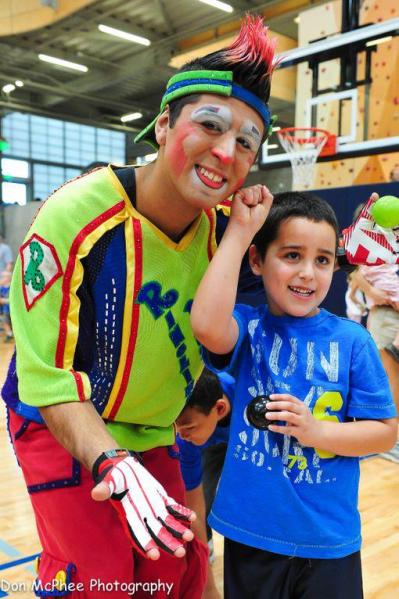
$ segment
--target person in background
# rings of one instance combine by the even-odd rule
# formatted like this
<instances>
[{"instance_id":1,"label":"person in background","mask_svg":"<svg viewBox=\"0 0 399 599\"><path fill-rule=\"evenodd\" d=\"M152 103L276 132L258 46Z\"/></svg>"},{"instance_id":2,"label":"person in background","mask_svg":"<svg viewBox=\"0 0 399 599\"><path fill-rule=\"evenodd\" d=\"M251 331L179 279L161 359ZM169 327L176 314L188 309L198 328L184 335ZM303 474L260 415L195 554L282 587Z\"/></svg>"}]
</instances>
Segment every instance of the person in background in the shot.
<instances>
[{"instance_id":1,"label":"person in background","mask_svg":"<svg viewBox=\"0 0 399 599\"><path fill-rule=\"evenodd\" d=\"M10 246L6 242L3 236L4 235L0 235L0 273L7 271L12 272L13 264L13 257L12 252Z\"/></svg>"},{"instance_id":2,"label":"person in background","mask_svg":"<svg viewBox=\"0 0 399 599\"><path fill-rule=\"evenodd\" d=\"M392 393L398 411L399 413L399 264L378 264L373 266L361 265L350 275L352 287L365 296L368 313L367 326L380 352L382 362L387 373ZM391 451L382 453L382 457L399 463L399 440ZM356 223L364 207L361 203L355 210L353 217Z\"/></svg>"},{"instance_id":3,"label":"person in background","mask_svg":"<svg viewBox=\"0 0 399 599\"><path fill-rule=\"evenodd\" d=\"M353 275L354 284L365 294L367 307L369 311L367 322L367 327L379 350L383 365L387 373L393 397L399 413L399 265L384 264L375 266L360 266ZM399 439L389 452L383 452L381 456L392 461L399 463Z\"/></svg>"},{"instance_id":4,"label":"person in background","mask_svg":"<svg viewBox=\"0 0 399 599\"><path fill-rule=\"evenodd\" d=\"M399 182L399 166L396 166L391 170L390 175L390 181L393 182Z\"/></svg>"},{"instance_id":5,"label":"person in background","mask_svg":"<svg viewBox=\"0 0 399 599\"><path fill-rule=\"evenodd\" d=\"M347 276L347 290L345 294L346 314L349 319L359 323L361 323L367 314L367 310L364 295L358 286L354 282L353 278L355 270Z\"/></svg>"},{"instance_id":6,"label":"person in background","mask_svg":"<svg viewBox=\"0 0 399 599\"><path fill-rule=\"evenodd\" d=\"M205 367L194 388L193 392L176 421L177 434L177 442L179 449L182 474L186 490L187 504L197 515L197 519L192 525L193 532L202 540L207 543L211 550L208 571L208 577L203 599L219 599L220 595L216 586L211 566L213 549L212 531L207 524L207 519L213 502L224 461L230 428L230 398L233 394L234 380L230 375L223 373L217 375Z\"/></svg>"},{"instance_id":7,"label":"person in background","mask_svg":"<svg viewBox=\"0 0 399 599\"><path fill-rule=\"evenodd\" d=\"M2 318L2 324L5 334L5 343L9 342L13 340L13 335L10 316L9 301L9 295L12 272L8 270L6 270L1 273L0 278L0 306Z\"/></svg>"}]
</instances>

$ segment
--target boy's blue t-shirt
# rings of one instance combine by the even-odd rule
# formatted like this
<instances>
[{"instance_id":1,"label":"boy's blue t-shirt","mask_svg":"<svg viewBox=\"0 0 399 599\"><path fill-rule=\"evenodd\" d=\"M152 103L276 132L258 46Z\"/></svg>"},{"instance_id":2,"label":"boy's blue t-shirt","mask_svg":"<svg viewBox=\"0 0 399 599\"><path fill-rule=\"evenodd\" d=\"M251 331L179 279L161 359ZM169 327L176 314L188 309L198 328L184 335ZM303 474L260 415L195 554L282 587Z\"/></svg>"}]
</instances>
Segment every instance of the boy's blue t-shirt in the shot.
<instances>
[{"instance_id":1,"label":"boy's blue t-shirt","mask_svg":"<svg viewBox=\"0 0 399 599\"><path fill-rule=\"evenodd\" d=\"M376 347L368 332L360 325L322 310L314 317L304 318L272 316L264 305L259 309L237 304L234 314L239 326L239 338L231 358L228 370L236 380L228 448L223 471L209 520L210 526L226 537L247 545L285 555L314 558L339 558L359 550L361 543L360 518L358 508L359 458L337 456L302 445L293 437L256 429L249 425L245 415L246 406L255 396L274 393L289 393L305 402L317 419L343 422L355 419L383 419L395 417L396 413L387 378Z\"/></svg>"},{"instance_id":2,"label":"boy's blue t-shirt","mask_svg":"<svg viewBox=\"0 0 399 599\"><path fill-rule=\"evenodd\" d=\"M181 439L178 434L176 439L179 449L180 462L182 475L186 491L190 491L198 487L202 483L203 470L201 457L203 449L222 443L227 444L229 435L230 427L229 425L222 426L218 425L214 432L204 444L200 446L194 444L188 441ZM234 378L225 373L218 373L219 379L224 393L231 403L234 393Z\"/></svg>"}]
</instances>

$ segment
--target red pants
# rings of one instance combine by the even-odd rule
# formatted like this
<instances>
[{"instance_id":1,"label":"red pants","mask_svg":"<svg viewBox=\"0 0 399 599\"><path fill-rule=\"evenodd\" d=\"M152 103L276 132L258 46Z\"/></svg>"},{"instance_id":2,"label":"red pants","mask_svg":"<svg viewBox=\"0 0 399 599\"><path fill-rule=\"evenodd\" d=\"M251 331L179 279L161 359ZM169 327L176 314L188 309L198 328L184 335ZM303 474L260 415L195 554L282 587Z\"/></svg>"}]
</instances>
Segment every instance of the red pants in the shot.
<instances>
[{"instance_id":1,"label":"red pants","mask_svg":"<svg viewBox=\"0 0 399 599\"><path fill-rule=\"evenodd\" d=\"M54 438L45 426L30 422L26 429L23 419L10 410L10 430L15 450L27 484L35 514L38 531L43 550L39 566L39 581L47 585L41 596L68 596L77 599L125 599L129 596L142 599L151 597L181 599L200 599L206 580L208 551L206 546L197 539L186 544L186 558L179 559L162 552L159 561L148 560L132 550L114 509L108 501L98 502L91 499L90 493L93 486L92 476L71 457ZM170 496L180 503L184 503L184 489L180 471L179 460L169 454L168 447L154 449L143 453L144 465L165 488ZM53 592L54 580L64 581L64 586ZM66 590L65 595L59 594L62 589Z\"/></svg>"}]
</instances>

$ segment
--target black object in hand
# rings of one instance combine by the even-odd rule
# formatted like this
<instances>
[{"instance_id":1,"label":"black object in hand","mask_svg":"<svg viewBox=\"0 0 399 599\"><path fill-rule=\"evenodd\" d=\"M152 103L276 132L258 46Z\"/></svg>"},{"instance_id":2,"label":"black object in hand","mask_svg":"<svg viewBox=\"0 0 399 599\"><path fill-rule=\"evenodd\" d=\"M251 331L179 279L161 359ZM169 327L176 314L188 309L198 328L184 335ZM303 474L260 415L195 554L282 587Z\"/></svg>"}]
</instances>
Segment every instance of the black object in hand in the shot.
<instances>
[{"instance_id":1,"label":"black object in hand","mask_svg":"<svg viewBox=\"0 0 399 599\"><path fill-rule=\"evenodd\" d=\"M246 412L247 418L250 424L256 428L262 430L267 430L270 422L266 420L265 415L268 410L265 405L271 400L268 396L262 395L255 398L247 405Z\"/></svg>"}]
</instances>

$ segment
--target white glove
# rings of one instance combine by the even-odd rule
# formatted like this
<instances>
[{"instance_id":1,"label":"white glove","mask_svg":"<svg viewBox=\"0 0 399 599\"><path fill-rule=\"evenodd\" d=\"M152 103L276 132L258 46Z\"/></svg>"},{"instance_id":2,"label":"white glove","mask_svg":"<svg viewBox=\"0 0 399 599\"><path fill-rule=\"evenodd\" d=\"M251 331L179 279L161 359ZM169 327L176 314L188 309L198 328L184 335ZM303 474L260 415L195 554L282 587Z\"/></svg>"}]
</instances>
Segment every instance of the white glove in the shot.
<instances>
[{"instance_id":1,"label":"white glove","mask_svg":"<svg viewBox=\"0 0 399 599\"><path fill-rule=\"evenodd\" d=\"M127 450L115 449L104 453L97 459L93 466L93 477L96 483L105 482L108 486L110 493L110 501L117 512L126 533L133 547L146 556L149 551L158 547L178 557L185 555L183 542L193 539L193 533L178 520L188 523L195 517L192 511L176 502L168 496L162 485L142 466L137 455Z\"/></svg>"}]
</instances>

